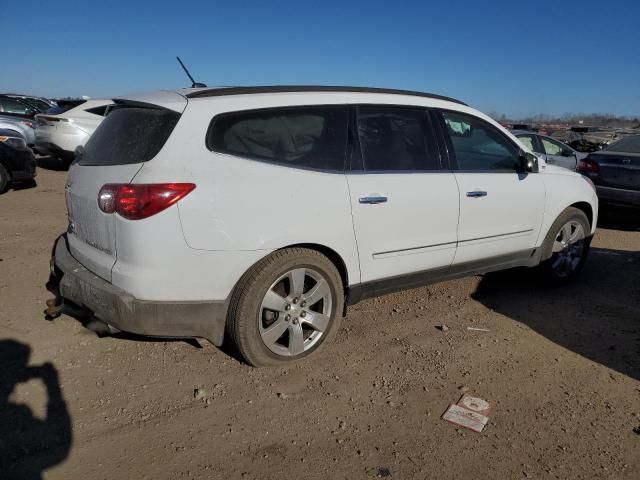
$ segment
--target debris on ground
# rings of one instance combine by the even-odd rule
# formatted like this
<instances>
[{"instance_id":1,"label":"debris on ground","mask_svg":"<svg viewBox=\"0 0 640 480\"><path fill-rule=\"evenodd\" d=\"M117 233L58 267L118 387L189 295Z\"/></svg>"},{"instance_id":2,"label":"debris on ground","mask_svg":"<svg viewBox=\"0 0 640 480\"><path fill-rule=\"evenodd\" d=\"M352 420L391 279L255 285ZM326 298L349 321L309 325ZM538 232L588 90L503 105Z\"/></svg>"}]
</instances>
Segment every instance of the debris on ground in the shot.
<instances>
[{"instance_id":1,"label":"debris on ground","mask_svg":"<svg viewBox=\"0 0 640 480\"><path fill-rule=\"evenodd\" d=\"M472 396L465 393L456 404L451 404L442 416L443 419L452 423L477 432L481 432L487 424L489 419L487 416L491 408L489 403L481 398Z\"/></svg>"},{"instance_id":2,"label":"debris on ground","mask_svg":"<svg viewBox=\"0 0 640 480\"><path fill-rule=\"evenodd\" d=\"M436 327L437 328L443 332L445 332L449 331L449 327L445 324L443 324Z\"/></svg>"},{"instance_id":3,"label":"debris on ground","mask_svg":"<svg viewBox=\"0 0 640 480\"><path fill-rule=\"evenodd\" d=\"M491 331L489 329L474 327L467 327L467 330L474 331L487 332Z\"/></svg>"},{"instance_id":4,"label":"debris on ground","mask_svg":"<svg viewBox=\"0 0 640 480\"><path fill-rule=\"evenodd\" d=\"M379 468L377 473L377 477L389 477L392 475L390 469L386 467L383 467Z\"/></svg>"},{"instance_id":5,"label":"debris on ground","mask_svg":"<svg viewBox=\"0 0 640 480\"><path fill-rule=\"evenodd\" d=\"M193 397L194 399L199 400L203 400L207 398L208 397L208 393L205 389L199 388L194 388Z\"/></svg>"}]
</instances>

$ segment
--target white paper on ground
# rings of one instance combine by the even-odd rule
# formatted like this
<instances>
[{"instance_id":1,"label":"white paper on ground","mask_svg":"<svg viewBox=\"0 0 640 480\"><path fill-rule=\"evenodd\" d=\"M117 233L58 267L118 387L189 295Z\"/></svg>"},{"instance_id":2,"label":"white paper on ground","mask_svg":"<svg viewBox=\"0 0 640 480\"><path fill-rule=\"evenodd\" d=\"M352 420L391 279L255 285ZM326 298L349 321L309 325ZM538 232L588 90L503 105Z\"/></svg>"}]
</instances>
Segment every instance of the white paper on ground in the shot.
<instances>
[{"instance_id":1,"label":"white paper on ground","mask_svg":"<svg viewBox=\"0 0 640 480\"><path fill-rule=\"evenodd\" d=\"M491 408L489 403L481 398L472 396L467 394L464 394L457 403L457 405L488 417Z\"/></svg>"},{"instance_id":2,"label":"white paper on ground","mask_svg":"<svg viewBox=\"0 0 640 480\"><path fill-rule=\"evenodd\" d=\"M451 404L442 417L445 420L455 424L472 430L477 432L481 432L488 422L488 417L460 406Z\"/></svg>"}]
</instances>

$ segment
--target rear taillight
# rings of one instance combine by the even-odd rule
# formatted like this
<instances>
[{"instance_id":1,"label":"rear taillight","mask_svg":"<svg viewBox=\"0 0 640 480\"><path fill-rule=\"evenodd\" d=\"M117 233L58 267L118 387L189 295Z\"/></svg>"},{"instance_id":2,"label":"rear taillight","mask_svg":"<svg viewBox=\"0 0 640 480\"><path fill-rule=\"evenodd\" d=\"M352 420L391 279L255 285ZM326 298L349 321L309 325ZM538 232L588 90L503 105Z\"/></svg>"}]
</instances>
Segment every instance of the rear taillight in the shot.
<instances>
[{"instance_id":1,"label":"rear taillight","mask_svg":"<svg viewBox=\"0 0 640 480\"><path fill-rule=\"evenodd\" d=\"M197 185L190 183L164 183L160 184L107 184L102 187L98 195L98 205L101 211L108 214L116 213L129 220L137 220L147 218L160 212L178 201L192 191Z\"/></svg>"},{"instance_id":2,"label":"rear taillight","mask_svg":"<svg viewBox=\"0 0 640 480\"><path fill-rule=\"evenodd\" d=\"M60 122L64 122L71 123L72 121L73 120L62 117L58 117L43 115L40 114L35 117L39 124L48 125L46 124L51 125Z\"/></svg>"},{"instance_id":3,"label":"rear taillight","mask_svg":"<svg viewBox=\"0 0 640 480\"><path fill-rule=\"evenodd\" d=\"M599 173L600 169L598 163L592 160L586 158L579 161L577 166L576 171L584 174Z\"/></svg>"}]
</instances>

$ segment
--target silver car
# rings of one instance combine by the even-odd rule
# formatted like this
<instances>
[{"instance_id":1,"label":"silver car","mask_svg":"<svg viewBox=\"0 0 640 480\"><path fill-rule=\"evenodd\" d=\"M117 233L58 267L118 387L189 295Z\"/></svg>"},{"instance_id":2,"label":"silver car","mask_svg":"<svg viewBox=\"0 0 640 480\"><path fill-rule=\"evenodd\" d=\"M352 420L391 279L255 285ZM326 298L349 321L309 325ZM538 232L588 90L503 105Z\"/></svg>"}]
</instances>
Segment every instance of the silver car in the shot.
<instances>
[{"instance_id":1,"label":"silver car","mask_svg":"<svg viewBox=\"0 0 640 480\"><path fill-rule=\"evenodd\" d=\"M21 116L17 116L8 114L0 113L0 129L12 131L16 133L16 136L23 138L30 147L33 147L35 143L35 132L33 120Z\"/></svg>"},{"instance_id":2,"label":"silver car","mask_svg":"<svg viewBox=\"0 0 640 480\"><path fill-rule=\"evenodd\" d=\"M548 136L540 134L536 132L523 130L512 130L513 134L532 151L543 157L547 163L575 171L578 162L587 156L587 153L579 152L575 150L571 147Z\"/></svg>"}]
</instances>

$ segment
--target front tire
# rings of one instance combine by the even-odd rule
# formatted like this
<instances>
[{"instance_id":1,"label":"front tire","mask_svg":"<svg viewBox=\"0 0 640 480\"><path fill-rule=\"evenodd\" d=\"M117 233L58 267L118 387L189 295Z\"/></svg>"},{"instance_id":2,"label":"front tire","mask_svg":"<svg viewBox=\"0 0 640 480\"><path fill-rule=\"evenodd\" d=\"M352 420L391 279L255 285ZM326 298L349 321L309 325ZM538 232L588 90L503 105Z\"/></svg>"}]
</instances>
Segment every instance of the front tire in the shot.
<instances>
[{"instance_id":1,"label":"front tire","mask_svg":"<svg viewBox=\"0 0 640 480\"><path fill-rule=\"evenodd\" d=\"M286 364L308 356L333 337L338 330L344 305L344 289L341 277L336 267L328 258L317 251L303 248L290 248L275 252L259 262L244 275L236 287L230 303L227 321L227 334L246 362L254 366L274 366Z\"/></svg>"},{"instance_id":2,"label":"front tire","mask_svg":"<svg viewBox=\"0 0 640 480\"><path fill-rule=\"evenodd\" d=\"M543 260L538 269L543 281L553 284L563 284L573 280L583 267L588 255L591 239L590 235L591 227L585 212L573 207L569 207L562 212L551 227L541 247Z\"/></svg>"}]
</instances>

